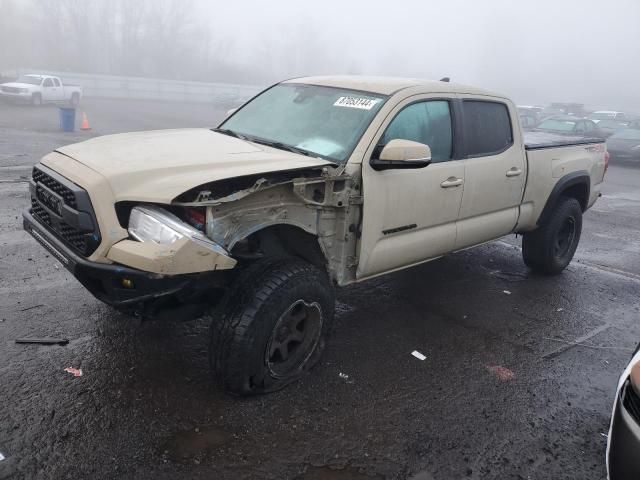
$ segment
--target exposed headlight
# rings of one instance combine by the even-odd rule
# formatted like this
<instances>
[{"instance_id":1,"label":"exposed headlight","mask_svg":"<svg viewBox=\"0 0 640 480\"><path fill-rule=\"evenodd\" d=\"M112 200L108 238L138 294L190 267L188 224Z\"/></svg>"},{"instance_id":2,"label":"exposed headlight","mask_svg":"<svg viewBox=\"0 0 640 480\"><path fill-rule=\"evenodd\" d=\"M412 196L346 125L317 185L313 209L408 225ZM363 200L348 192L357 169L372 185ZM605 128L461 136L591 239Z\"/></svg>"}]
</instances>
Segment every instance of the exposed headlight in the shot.
<instances>
[{"instance_id":1,"label":"exposed headlight","mask_svg":"<svg viewBox=\"0 0 640 480\"><path fill-rule=\"evenodd\" d=\"M154 206L137 206L132 209L129 220L128 231L131 236L137 240L143 242L152 242L163 245L171 244L182 238L187 238L222 255L228 255L225 249L209 239L203 233L191 226L183 222L177 217L164 209Z\"/></svg>"},{"instance_id":2,"label":"exposed headlight","mask_svg":"<svg viewBox=\"0 0 640 480\"><path fill-rule=\"evenodd\" d=\"M632 385L636 392L640 395L640 362L639 362L635 364L631 370L630 377L630 381Z\"/></svg>"}]
</instances>

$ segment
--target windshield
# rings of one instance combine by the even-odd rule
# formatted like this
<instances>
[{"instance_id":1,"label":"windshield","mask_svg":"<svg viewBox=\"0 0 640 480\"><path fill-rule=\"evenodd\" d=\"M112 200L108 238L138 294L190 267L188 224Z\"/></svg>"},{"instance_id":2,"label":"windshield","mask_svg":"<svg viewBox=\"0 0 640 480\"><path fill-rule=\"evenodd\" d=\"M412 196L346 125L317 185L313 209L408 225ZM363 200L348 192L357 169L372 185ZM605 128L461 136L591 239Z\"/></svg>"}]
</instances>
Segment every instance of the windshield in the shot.
<instances>
[{"instance_id":1,"label":"windshield","mask_svg":"<svg viewBox=\"0 0 640 480\"><path fill-rule=\"evenodd\" d=\"M26 75L22 75L15 81L18 83L24 83L34 85L40 85L41 81L42 81L42 77L38 76Z\"/></svg>"},{"instance_id":2,"label":"windshield","mask_svg":"<svg viewBox=\"0 0 640 480\"><path fill-rule=\"evenodd\" d=\"M631 129L626 129L616 133L609 138L613 139L637 140L640 140L640 130L629 128Z\"/></svg>"},{"instance_id":3,"label":"windshield","mask_svg":"<svg viewBox=\"0 0 640 480\"><path fill-rule=\"evenodd\" d=\"M245 136L250 140L265 140L274 143L277 148L290 147L341 163L347 160L363 133L383 104L386 97L369 93L330 87L286 83L276 85L252 100L221 125L218 129Z\"/></svg>"},{"instance_id":4,"label":"windshield","mask_svg":"<svg viewBox=\"0 0 640 480\"><path fill-rule=\"evenodd\" d=\"M604 120L608 119L615 118L616 115L615 112L595 112L591 114L590 114L588 118L593 119L600 120Z\"/></svg>"},{"instance_id":5,"label":"windshield","mask_svg":"<svg viewBox=\"0 0 640 480\"><path fill-rule=\"evenodd\" d=\"M572 131L574 128L576 122L565 120L552 119L548 119L539 124L538 127L539 129L559 131Z\"/></svg>"}]
</instances>

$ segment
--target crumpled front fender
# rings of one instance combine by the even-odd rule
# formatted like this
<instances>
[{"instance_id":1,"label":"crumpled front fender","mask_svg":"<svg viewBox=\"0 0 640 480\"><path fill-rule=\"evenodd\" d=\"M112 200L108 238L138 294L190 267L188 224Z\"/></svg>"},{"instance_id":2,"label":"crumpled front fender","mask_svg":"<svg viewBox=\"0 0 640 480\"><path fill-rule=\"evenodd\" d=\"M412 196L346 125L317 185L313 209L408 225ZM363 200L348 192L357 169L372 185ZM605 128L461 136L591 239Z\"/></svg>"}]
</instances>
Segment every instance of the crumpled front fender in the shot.
<instances>
[{"instance_id":1,"label":"crumpled front fender","mask_svg":"<svg viewBox=\"0 0 640 480\"><path fill-rule=\"evenodd\" d=\"M142 242L131 240L123 240L113 245L107 254L107 258L117 263L139 269L144 271L162 274L173 275L231 269L238 263L233 258L213 251L185 237L169 245L162 245L151 242Z\"/></svg>"}]
</instances>

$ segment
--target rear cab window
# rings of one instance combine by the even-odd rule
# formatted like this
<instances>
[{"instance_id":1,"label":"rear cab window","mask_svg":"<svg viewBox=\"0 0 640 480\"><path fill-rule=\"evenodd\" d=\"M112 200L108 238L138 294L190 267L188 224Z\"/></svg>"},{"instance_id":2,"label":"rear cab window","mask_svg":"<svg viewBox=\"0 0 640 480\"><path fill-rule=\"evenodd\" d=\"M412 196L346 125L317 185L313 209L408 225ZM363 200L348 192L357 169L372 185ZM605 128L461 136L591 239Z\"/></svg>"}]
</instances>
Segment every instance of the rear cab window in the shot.
<instances>
[{"instance_id":1,"label":"rear cab window","mask_svg":"<svg viewBox=\"0 0 640 480\"><path fill-rule=\"evenodd\" d=\"M513 133L509 109L506 104L498 101L480 100L463 100L463 119L465 154L466 158L495 155L507 150L513 144Z\"/></svg>"}]
</instances>

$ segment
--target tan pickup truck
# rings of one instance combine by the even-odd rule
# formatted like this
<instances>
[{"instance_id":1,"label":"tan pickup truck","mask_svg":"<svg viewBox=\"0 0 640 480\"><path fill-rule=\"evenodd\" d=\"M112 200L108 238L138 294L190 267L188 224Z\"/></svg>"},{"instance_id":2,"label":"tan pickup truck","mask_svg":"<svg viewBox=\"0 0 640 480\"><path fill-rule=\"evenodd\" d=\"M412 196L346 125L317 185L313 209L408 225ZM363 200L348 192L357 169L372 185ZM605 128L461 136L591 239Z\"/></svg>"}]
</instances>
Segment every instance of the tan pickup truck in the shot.
<instances>
[{"instance_id":1,"label":"tan pickup truck","mask_svg":"<svg viewBox=\"0 0 640 480\"><path fill-rule=\"evenodd\" d=\"M34 167L31 183L31 206L24 214L24 227L95 296L118 309L146 317L187 318L207 314L212 317L210 356L212 370L229 392L245 394L273 391L300 377L318 361L334 314L334 288L411 266L514 233L523 234L523 260L533 271L558 275L572 259L580 237L583 213L597 200L609 158L602 140L544 136L523 137L514 103L503 96L458 84L410 79L354 77L295 78L270 87L233 112L216 128L155 131L105 136L57 149Z\"/></svg>"}]
</instances>

